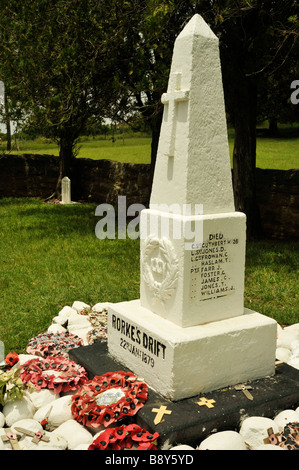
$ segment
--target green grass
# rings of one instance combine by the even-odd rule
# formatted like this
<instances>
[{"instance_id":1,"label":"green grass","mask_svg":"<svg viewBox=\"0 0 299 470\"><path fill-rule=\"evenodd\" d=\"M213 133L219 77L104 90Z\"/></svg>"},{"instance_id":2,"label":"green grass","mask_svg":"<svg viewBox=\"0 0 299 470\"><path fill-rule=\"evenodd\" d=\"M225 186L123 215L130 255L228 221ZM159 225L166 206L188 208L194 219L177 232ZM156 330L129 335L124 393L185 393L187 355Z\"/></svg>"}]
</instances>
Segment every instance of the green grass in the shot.
<instances>
[{"instance_id":1,"label":"green grass","mask_svg":"<svg viewBox=\"0 0 299 470\"><path fill-rule=\"evenodd\" d=\"M0 340L4 342L6 351L24 352L29 339L46 330L63 305L71 305L77 299L93 305L99 302L117 302L139 298L139 240L99 240L95 235L96 218L94 204L81 204L69 206L46 204L34 199L0 199L0 261L1 265L0 286ZM281 324L285 325L299 322L298 287L299 243L263 241L248 243L245 286L245 306L274 318Z\"/></svg>"},{"instance_id":2,"label":"green grass","mask_svg":"<svg viewBox=\"0 0 299 470\"><path fill-rule=\"evenodd\" d=\"M108 136L106 140L100 136L93 138L89 138L83 137L79 145L78 157L82 158L101 159L110 159L122 162L141 163L150 163L151 147L151 138L144 136L137 137L132 135L126 136L123 143L122 136L118 135L114 143ZM296 126L293 128L280 129L281 135L276 138L267 137L267 134L259 135L257 139L257 167L264 169L280 169L285 170L299 168L299 144L298 131ZM12 153L21 153L49 154L58 155L58 145L40 137L34 141L18 141L19 150L14 146ZM228 134L230 153L232 158L234 133L230 128ZM4 151L5 144L2 142L2 151Z\"/></svg>"}]
</instances>

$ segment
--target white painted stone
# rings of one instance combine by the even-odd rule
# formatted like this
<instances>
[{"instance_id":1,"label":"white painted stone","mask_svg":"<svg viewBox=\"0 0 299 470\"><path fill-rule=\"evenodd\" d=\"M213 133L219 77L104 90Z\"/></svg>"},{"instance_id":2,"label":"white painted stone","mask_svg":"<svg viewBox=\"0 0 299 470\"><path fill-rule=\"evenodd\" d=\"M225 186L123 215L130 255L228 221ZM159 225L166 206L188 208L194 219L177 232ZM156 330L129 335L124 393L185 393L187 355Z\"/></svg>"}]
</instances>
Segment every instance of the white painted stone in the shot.
<instances>
[{"instance_id":1,"label":"white painted stone","mask_svg":"<svg viewBox=\"0 0 299 470\"><path fill-rule=\"evenodd\" d=\"M291 343L298 339L298 336L296 330L287 330L285 329L280 332L280 333L277 340L277 347L284 347L290 349L291 345Z\"/></svg>"},{"instance_id":2,"label":"white painted stone","mask_svg":"<svg viewBox=\"0 0 299 470\"><path fill-rule=\"evenodd\" d=\"M218 39L199 14L194 16L175 40L167 94L161 97L164 103L164 112L160 135L150 206L163 203L169 206L174 203L179 205L190 204L194 207L194 203L203 204L204 214L210 214L229 213L235 211L233 196L230 162L220 60ZM178 99L174 104L173 99Z\"/></svg>"},{"instance_id":3,"label":"white painted stone","mask_svg":"<svg viewBox=\"0 0 299 470\"><path fill-rule=\"evenodd\" d=\"M87 317L87 315L81 315L77 313L75 314L71 314L68 318L68 324L67 328L70 334L71 333L77 336L82 339L85 345L88 343L87 338L88 333L93 329L93 328L90 322Z\"/></svg>"},{"instance_id":4,"label":"white painted stone","mask_svg":"<svg viewBox=\"0 0 299 470\"><path fill-rule=\"evenodd\" d=\"M111 303L109 302L100 302L96 304L92 307L92 311L95 312L101 312L103 308L104 309L108 309L109 305L111 305Z\"/></svg>"},{"instance_id":5,"label":"white painted stone","mask_svg":"<svg viewBox=\"0 0 299 470\"><path fill-rule=\"evenodd\" d=\"M276 322L271 319L260 314L246 309L245 314L241 316L187 328L182 328L169 321L164 319L141 307L138 300L115 304L109 309L108 324L108 343L109 353L136 374L145 378L146 382L160 393L170 399L177 400L230 385L274 374L275 368L275 350Z\"/></svg>"},{"instance_id":6,"label":"white painted stone","mask_svg":"<svg viewBox=\"0 0 299 470\"><path fill-rule=\"evenodd\" d=\"M48 416L48 423L51 428L55 428L59 426L64 422L69 420L73 418L71 410L71 395L67 395L58 398L55 401L45 405L38 410L37 411L34 416L34 419L40 421L46 417L44 416Z\"/></svg>"},{"instance_id":7,"label":"white painted stone","mask_svg":"<svg viewBox=\"0 0 299 470\"><path fill-rule=\"evenodd\" d=\"M58 399L58 395L56 394L51 390L45 389L41 389L43 390L36 391L26 390L25 395L31 401L34 406L36 410Z\"/></svg>"},{"instance_id":8,"label":"white painted stone","mask_svg":"<svg viewBox=\"0 0 299 470\"><path fill-rule=\"evenodd\" d=\"M22 366L24 364L28 361L35 358L39 358L38 357L37 355L25 354L20 354L18 355L19 359L20 366Z\"/></svg>"},{"instance_id":9,"label":"white painted stone","mask_svg":"<svg viewBox=\"0 0 299 470\"><path fill-rule=\"evenodd\" d=\"M48 333L55 333L53 334L60 333L64 333L68 330L60 324L54 323L50 325L47 330Z\"/></svg>"},{"instance_id":10,"label":"white painted stone","mask_svg":"<svg viewBox=\"0 0 299 470\"><path fill-rule=\"evenodd\" d=\"M79 444L79 445L72 449L73 450L77 451L84 450L88 450L90 444Z\"/></svg>"},{"instance_id":11,"label":"white painted stone","mask_svg":"<svg viewBox=\"0 0 299 470\"><path fill-rule=\"evenodd\" d=\"M0 428L4 427L5 423L5 417L3 413L1 411L0 414Z\"/></svg>"},{"instance_id":12,"label":"white painted stone","mask_svg":"<svg viewBox=\"0 0 299 470\"><path fill-rule=\"evenodd\" d=\"M238 432L229 430L225 431L218 432L209 436L201 442L197 449L201 450L247 450L247 447L243 438Z\"/></svg>"},{"instance_id":13,"label":"white painted stone","mask_svg":"<svg viewBox=\"0 0 299 470\"><path fill-rule=\"evenodd\" d=\"M54 317L53 316L52 323L60 325L64 327L66 327L68 319L67 317L62 316L59 315Z\"/></svg>"},{"instance_id":14,"label":"white painted stone","mask_svg":"<svg viewBox=\"0 0 299 470\"><path fill-rule=\"evenodd\" d=\"M34 414L33 419L37 421L37 422L41 422L50 415L51 410L53 405L51 401L50 403L44 405L38 409L36 411Z\"/></svg>"},{"instance_id":15,"label":"white painted stone","mask_svg":"<svg viewBox=\"0 0 299 470\"><path fill-rule=\"evenodd\" d=\"M20 427L33 432L35 433L43 430L42 425L34 419L22 419L17 421L11 426L11 428L14 432L18 432L16 430L17 427Z\"/></svg>"},{"instance_id":16,"label":"white painted stone","mask_svg":"<svg viewBox=\"0 0 299 470\"><path fill-rule=\"evenodd\" d=\"M12 401L7 402L3 407L3 413L5 417L7 427L11 427L15 422L22 419L33 418L35 410L34 406L30 400L26 397Z\"/></svg>"},{"instance_id":17,"label":"white painted stone","mask_svg":"<svg viewBox=\"0 0 299 470\"><path fill-rule=\"evenodd\" d=\"M279 433L279 428L274 420L266 417L248 417L250 418L245 418L240 427L240 434L243 438L245 442L251 449L255 449L263 445L264 445L264 439L268 438L268 429L272 427L274 434Z\"/></svg>"},{"instance_id":18,"label":"white painted stone","mask_svg":"<svg viewBox=\"0 0 299 470\"><path fill-rule=\"evenodd\" d=\"M39 450L67 450L68 446L67 442L63 437L58 435L51 432L46 432L46 436L50 439L49 443L43 442L41 442L37 445L39 445Z\"/></svg>"},{"instance_id":19,"label":"white painted stone","mask_svg":"<svg viewBox=\"0 0 299 470\"><path fill-rule=\"evenodd\" d=\"M299 340L296 340L292 342L290 346L291 350L293 354L299 354Z\"/></svg>"},{"instance_id":20,"label":"white painted stone","mask_svg":"<svg viewBox=\"0 0 299 470\"><path fill-rule=\"evenodd\" d=\"M284 449L276 445L268 444L264 444L260 446L253 449L251 450L265 451L269 451L284 450Z\"/></svg>"},{"instance_id":21,"label":"white painted stone","mask_svg":"<svg viewBox=\"0 0 299 470\"><path fill-rule=\"evenodd\" d=\"M299 413L291 409L287 409L285 410L284 410L279 413L274 417L274 421L278 426L280 431L283 431L284 428L287 424L295 422L299 422Z\"/></svg>"},{"instance_id":22,"label":"white painted stone","mask_svg":"<svg viewBox=\"0 0 299 470\"><path fill-rule=\"evenodd\" d=\"M76 310L78 313L84 308L90 309L91 307L87 303L80 301L75 301L72 306L72 308Z\"/></svg>"},{"instance_id":23,"label":"white painted stone","mask_svg":"<svg viewBox=\"0 0 299 470\"><path fill-rule=\"evenodd\" d=\"M194 449L194 448L190 446L185 444L180 444L182 445L178 445L173 447L168 450L173 451L178 451L176 450L182 451L180 450L187 451L193 451L197 449Z\"/></svg>"},{"instance_id":24,"label":"white painted stone","mask_svg":"<svg viewBox=\"0 0 299 470\"><path fill-rule=\"evenodd\" d=\"M91 325L87 317L87 315L81 315L77 313L69 316L68 321L68 328L69 332L73 332L71 331L75 329L77 330L82 328L86 328L91 326Z\"/></svg>"},{"instance_id":25,"label":"white painted stone","mask_svg":"<svg viewBox=\"0 0 299 470\"><path fill-rule=\"evenodd\" d=\"M295 323L295 324L290 325L284 328L283 330L287 333L291 333L296 335L298 340L299 338L299 323Z\"/></svg>"},{"instance_id":26,"label":"white painted stone","mask_svg":"<svg viewBox=\"0 0 299 470\"><path fill-rule=\"evenodd\" d=\"M61 181L61 190L62 196L61 203L64 204L70 204L71 202L71 181L66 175Z\"/></svg>"},{"instance_id":27,"label":"white painted stone","mask_svg":"<svg viewBox=\"0 0 299 470\"><path fill-rule=\"evenodd\" d=\"M91 433L87 429L82 426L76 421L73 419L67 421L63 423L51 433L55 435L61 436L67 441L69 450L73 450L80 445L90 445L93 441L93 437Z\"/></svg>"},{"instance_id":28,"label":"white painted stone","mask_svg":"<svg viewBox=\"0 0 299 470\"><path fill-rule=\"evenodd\" d=\"M291 351L289 349L282 347L280 347L276 349L276 359L280 361L287 362L289 359L291 355Z\"/></svg>"},{"instance_id":29,"label":"white painted stone","mask_svg":"<svg viewBox=\"0 0 299 470\"><path fill-rule=\"evenodd\" d=\"M299 369L299 356L297 355L291 355L287 363L289 365L297 369Z\"/></svg>"},{"instance_id":30,"label":"white painted stone","mask_svg":"<svg viewBox=\"0 0 299 470\"><path fill-rule=\"evenodd\" d=\"M62 308L63 309L59 311L58 316L68 317L69 316L72 314L78 313L76 312L78 311L73 308L69 306L65 306Z\"/></svg>"}]
</instances>

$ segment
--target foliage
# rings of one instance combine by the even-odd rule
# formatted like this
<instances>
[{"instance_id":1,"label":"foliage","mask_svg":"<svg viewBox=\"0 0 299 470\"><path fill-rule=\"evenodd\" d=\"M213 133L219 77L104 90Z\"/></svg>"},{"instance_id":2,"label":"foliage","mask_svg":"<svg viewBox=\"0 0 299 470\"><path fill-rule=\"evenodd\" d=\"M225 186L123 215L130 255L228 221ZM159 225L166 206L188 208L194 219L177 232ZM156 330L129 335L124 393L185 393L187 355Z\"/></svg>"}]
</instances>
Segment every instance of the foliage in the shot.
<instances>
[{"instance_id":1,"label":"foliage","mask_svg":"<svg viewBox=\"0 0 299 470\"><path fill-rule=\"evenodd\" d=\"M6 370L6 367L0 371L0 405L4 406L6 402L15 400L23 397L23 392L24 386L22 381L20 378L20 364L16 363L10 370Z\"/></svg>"}]
</instances>

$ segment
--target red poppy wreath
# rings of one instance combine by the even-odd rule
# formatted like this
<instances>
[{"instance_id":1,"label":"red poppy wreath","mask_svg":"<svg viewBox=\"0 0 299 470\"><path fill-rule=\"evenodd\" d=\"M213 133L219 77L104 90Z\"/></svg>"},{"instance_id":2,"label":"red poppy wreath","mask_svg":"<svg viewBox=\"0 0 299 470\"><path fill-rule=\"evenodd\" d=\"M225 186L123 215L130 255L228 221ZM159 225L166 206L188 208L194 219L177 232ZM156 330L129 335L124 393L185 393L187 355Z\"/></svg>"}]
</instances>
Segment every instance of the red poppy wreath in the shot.
<instances>
[{"instance_id":1,"label":"red poppy wreath","mask_svg":"<svg viewBox=\"0 0 299 470\"><path fill-rule=\"evenodd\" d=\"M38 390L46 388L53 390L56 393L65 392L71 390L77 390L87 379L87 373L83 367L70 360L63 357L49 357L45 358L36 358L28 360L22 367L20 377L24 384L27 385L31 384Z\"/></svg>"},{"instance_id":2,"label":"red poppy wreath","mask_svg":"<svg viewBox=\"0 0 299 470\"><path fill-rule=\"evenodd\" d=\"M102 424L106 427L119 420L125 417L132 416L142 407L147 399L148 391L147 385L141 381L131 372L118 371L116 372L110 372L106 373L101 376L95 376L92 380L85 382L78 392L72 396L72 403L71 408L74 418L81 424L92 427L97 427Z\"/></svg>"},{"instance_id":3,"label":"red poppy wreath","mask_svg":"<svg viewBox=\"0 0 299 470\"><path fill-rule=\"evenodd\" d=\"M83 340L77 336L72 334L68 332L62 332L60 333L43 333L29 340L26 350L29 354L32 354L44 357L53 356L63 356L68 358L68 352L69 350L83 345Z\"/></svg>"},{"instance_id":4,"label":"red poppy wreath","mask_svg":"<svg viewBox=\"0 0 299 470\"><path fill-rule=\"evenodd\" d=\"M137 450L157 450L157 440L160 435L156 432L152 434L144 429L135 424L131 424L127 426L124 425L119 427L106 429L97 437L89 447L88 450L124 450L128 449Z\"/></svg>"}]
</instances>

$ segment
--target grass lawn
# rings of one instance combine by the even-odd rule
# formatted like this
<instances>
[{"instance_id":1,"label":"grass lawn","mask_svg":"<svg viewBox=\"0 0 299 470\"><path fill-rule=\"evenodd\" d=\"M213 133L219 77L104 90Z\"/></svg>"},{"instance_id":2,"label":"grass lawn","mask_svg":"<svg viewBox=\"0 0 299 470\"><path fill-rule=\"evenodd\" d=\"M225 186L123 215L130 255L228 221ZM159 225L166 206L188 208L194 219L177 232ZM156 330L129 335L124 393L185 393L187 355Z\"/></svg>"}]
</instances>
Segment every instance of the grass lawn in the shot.
<instances>
[{"instance_id":1,"label":"grass lawn","mask_svg":"<svg viewBox=\"0 0 299 470\"><path fill-rule=\"evenodd\" d=\"M95 138L82 138L79 147L78 157L82 158L103 159L110 159L123 162L140 163L150 163L151 145L151 138L142 136L137 137L131 135L124 138L124 144L121 136L118 136L114 142L108 136L106 140L99 136ZM281 136L277 138L272 138L260 135L257 139L257 167L264 169L280 169L285 170L299 168L299 139L296 125L294 128L286 129L281 129ZM12 149L12 153L35 153L59 155L58 146L54 143L50 143L43 138L39 138L34 141L26 141L18 142L19 150ZM234 134L232 129L229 129L228 134L230 153L232 158ZM5 143L2 143L2 151L4 151Z\"/></svg>"},{"instance_id":2,"label":"grass lawn","mask_svg":"<svg viewBox=\"0 0 299 470\"><path fill-rule=\"evenodd\" d=\"M46 330L61 308L66 305L71 305L77 299L93 305L104 301L117 302L139 298L139 240L98 240L95 235L95 225L99 218L94 216L96 204L87 204L66 206L46 204L34 199L0 199L0 260L2 268L0 279L0 340L5 343L5 351L24 352L29 339ZM299 322L298 272L299 260L299 243L267 241L248 243L245 285L245 306L274 318L281 324L285 325Z\"/></svg>"}]
</instances>

